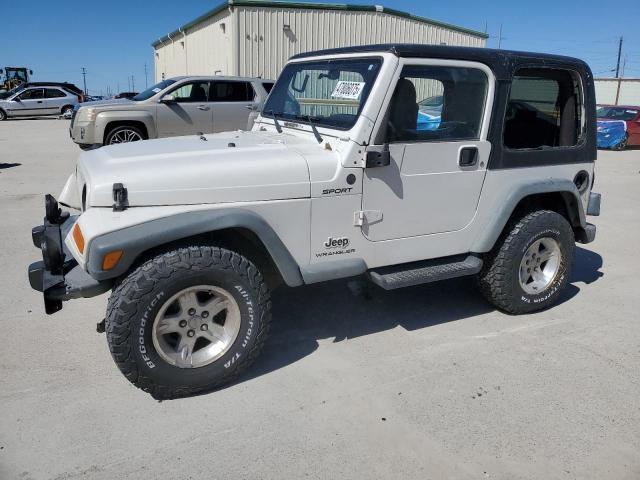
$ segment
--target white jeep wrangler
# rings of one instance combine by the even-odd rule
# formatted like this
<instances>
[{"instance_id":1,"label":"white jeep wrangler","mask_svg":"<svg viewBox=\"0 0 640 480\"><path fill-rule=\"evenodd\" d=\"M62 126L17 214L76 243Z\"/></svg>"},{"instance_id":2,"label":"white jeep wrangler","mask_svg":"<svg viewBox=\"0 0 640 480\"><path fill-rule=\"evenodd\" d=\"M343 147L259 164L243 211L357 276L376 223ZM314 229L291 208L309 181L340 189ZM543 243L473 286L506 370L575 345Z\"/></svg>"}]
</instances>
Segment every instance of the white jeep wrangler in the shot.
<instances>
[{"instance_id":1,"label":"white jeep wrangler","mask_svg":"<svg viewBox=\"0 0 640 480\"><path fill-rule=\"evenodd\" d=\"M115 363L133 384L159 398L173 398L213 389L231 381L256 358L270 326L270 290L281 281L291 287L363 274L385 290L467 275L477 275L481 291L498 309L515 314L547 308L555 302L569 279L575 242L588 243L595 238L595 226L586 222L585 215L599 215L600 196L592 192L596 154L594 85L590 68L582 61L565 57L471 48L413 45L378 45L317 52L293 57L284 69L252 131L183 137L113 146L82 154L60 197L60 204L82 211L78 216L63 212L54 198L47 195L45 224L32 230L33 243L42 250L43 260L28 267L31 286L44 293L47 314L62 309L62 301L111 291L104 326Z\"/></svg>"}]
</instances>

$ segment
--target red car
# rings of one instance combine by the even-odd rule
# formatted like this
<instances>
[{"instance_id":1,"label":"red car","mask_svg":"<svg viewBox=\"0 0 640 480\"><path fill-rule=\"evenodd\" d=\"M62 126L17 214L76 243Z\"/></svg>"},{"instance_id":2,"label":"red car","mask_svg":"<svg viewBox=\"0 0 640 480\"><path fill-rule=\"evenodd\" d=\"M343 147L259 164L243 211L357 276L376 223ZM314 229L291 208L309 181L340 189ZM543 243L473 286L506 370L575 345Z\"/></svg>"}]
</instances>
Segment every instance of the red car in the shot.
<instances>
[{"instance_id":1,"label":"red car","mask_svg":"<svg viewBox=\"0 0 640 480\"><path fill-rule=\"evenodd\" d=\"M626 122L627 139L618 147L621 149L627 146L640 146L640 106L612 105L600 105L596 111L597 120L621 120Z\"/></svg>"}]
</instances>

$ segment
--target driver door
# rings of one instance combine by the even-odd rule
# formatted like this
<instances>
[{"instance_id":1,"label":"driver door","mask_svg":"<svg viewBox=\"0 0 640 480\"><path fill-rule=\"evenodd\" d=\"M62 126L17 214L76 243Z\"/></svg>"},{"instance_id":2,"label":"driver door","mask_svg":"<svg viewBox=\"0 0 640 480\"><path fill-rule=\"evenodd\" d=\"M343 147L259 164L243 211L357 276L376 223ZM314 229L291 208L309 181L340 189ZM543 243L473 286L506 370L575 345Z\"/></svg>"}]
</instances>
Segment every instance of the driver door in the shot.
<instances>
[{"instance_id":1,"label":"driver door","mask_svg":"<svg viewBox=\"0 0 640 480\"><path fill-rule=\"evenodd\" d=\"M486 137L494 86L494 77L487 67L473 62L426 60L411 59L402 62L398 78L377 136L378 149L389 148L390 164L366 169L363 181L363 211L366 219L362 228L366 238L373 242L458 231L464 228L474 219L485 175L491 146ZM437 111L420 109L425 99L442 96L442 104Z\"/></svg>"},{"instance_id":2,"label":"driver door","mask_svg":"<svg viewBox=\"0 0 640 480\"><path fill-rule=\"evenodd\" d=\"M210 82L206 80L199 80L182 84L166 94L157 106L156 120L159 137L164 137L213 132L213 108L214 104L210 99ZM169 101L165 100L170 94L174 98Z\"/></svg>"},{"instance_id":3,"label":"driver door","mask_svg":"<svg viewBox=\"0 0 640 480\"><path fill-rule=\"evenodd\" d=\"M12 115L17 116L24 116L41 115L46 114L46 105L44 95L44 88L32 88L26 90L15 97L12 103L11 108Z\"/></svg>"}]
</instances>

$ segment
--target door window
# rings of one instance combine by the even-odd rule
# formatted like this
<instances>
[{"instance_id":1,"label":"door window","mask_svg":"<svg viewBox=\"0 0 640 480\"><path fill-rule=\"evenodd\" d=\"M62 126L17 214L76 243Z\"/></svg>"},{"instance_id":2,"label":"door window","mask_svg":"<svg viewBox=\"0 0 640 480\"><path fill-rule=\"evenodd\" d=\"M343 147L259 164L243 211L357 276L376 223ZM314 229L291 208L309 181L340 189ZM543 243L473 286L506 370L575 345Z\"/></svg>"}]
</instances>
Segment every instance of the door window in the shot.
<instances>
[{"instance_id":1,"label":"door window","mask_svg":"<svg viewBox=\"0 0 640 480\"><path fill-rule=\"evenodd\" d=\"M184 84L169 93L174 96L175 101L181 103L205 102L209 101L209 81L201 81L199 82L195 82Z\"/></svg>"},{"instance_id":2,"label":"door window","mask_svg":"<svg viewBox=\"0 0 640 480\"><path fill-rule=\"evenodd\" d=\"M58 89L52 89L48 88L46 89L45 90L45 94L46 98L57 98L66 97L65 93Z\"/></svg>"},{"instance_id":3,"label":"door window","mask_svg":"<svg viewBox=\"0 0 640 480\"><path fill-rule=\"evenodd\" d=\"M513 77L505 119L503 144L510 149L528 149L532 148L572 146L576 145L582 129L582 103L579 80L571 72L554 69L520 69Z\"/></svg>"},{"instance_id":4,"label":"door window","mask_svg":"<svg viewBox=\"0 0 640 480\"><path fill-rule=\"evenodd\" d=\"M436 66L405 66L395 89L388 112L387 131L387 141L392 142L413 142L471 140L479 139L488 86L488 79L484 71L474 68Z\"/></svg>"},{"instance_id":5,"label":"door window","mask_svg":"<svg viewBox=\"0 0 640 480\"><path fill-rule=\"evenodd\" d=\"M20 100L22 100L43 99L44 97L43 89L31 89L26 91L19 95Z\"/></svg>"},{"instance_id":6,"label":"door window","mask_svg":"<svg viewBox=\"0 0 640 480\"><path fill-rule=\"evenodd\" d=\"M255 94L252 85L248 82L224 81L217 81L213 83L212 94L212 101L221 102L242 102L253 101Z\"/></svg>"}]
</instances>

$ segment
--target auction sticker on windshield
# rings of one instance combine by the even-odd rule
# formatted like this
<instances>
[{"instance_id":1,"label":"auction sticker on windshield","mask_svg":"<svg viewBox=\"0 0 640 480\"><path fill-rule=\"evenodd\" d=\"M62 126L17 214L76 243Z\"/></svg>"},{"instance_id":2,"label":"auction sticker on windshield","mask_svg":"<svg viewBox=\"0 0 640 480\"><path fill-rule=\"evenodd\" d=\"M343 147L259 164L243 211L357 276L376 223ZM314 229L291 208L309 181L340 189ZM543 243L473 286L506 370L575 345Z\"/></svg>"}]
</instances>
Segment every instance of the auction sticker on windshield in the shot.
<instances>
[{"instance_id":1,"label":"auction sticker on windshield","mask_svg":"<svg viewBox=\"0 0 640 480\"><path fill-rule=\"evenodd\" d=\"M359 98L365 85L365 82L343 81L338 81L331 96L333 98L356 100Z\"/></svg>"}]
</instances>

